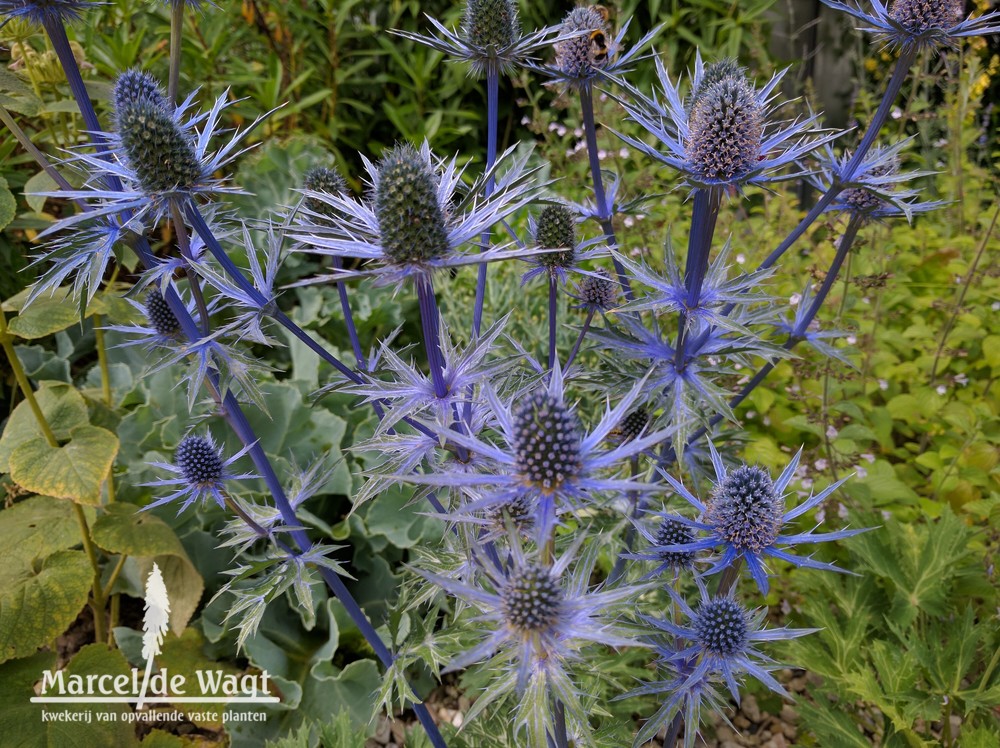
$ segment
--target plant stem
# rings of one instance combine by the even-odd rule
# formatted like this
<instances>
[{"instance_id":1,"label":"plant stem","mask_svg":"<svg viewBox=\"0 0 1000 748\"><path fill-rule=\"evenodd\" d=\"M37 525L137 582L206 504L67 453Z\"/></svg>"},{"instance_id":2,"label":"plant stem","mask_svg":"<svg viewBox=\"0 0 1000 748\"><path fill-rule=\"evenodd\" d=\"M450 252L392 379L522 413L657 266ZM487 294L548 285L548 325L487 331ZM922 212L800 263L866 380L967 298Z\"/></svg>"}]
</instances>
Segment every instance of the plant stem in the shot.
<instances>
[{"instance_id":1,"label":"plant stem","mask_svg":"<svg viewBox=\"0 0 1000 748\"><path fill-rule=\"evenodd\" d=\"M93 314L92 321L95 337L95 342L101 375L102 391L105 403L109 409L113 407L113 402L110 376L104 332L102 325L102 316L98 314ZM108 475L107 482L108 503L115 501L114 473L112 468Z\"/></svg>"},{"instance_id":2,"label":"plant stem","mask_svg":"<svg viewBox=\"0 0 1000 748\"><path fill-rule=\"evenodd\" d=\"M128 554L122 554L117 562L107 583L103 588L103 595L106 599L110 595L111 591L120 575L128 558Z\"/></svg>"},{"instance_id":3,"label":"plant stem","mask_svg":"<svg viewBox=\"0 0 1000 748\"><path fill-rule=\"evenodd\" d=\"M548 352L548 365L550 371L554 370L557 362L557 347L556 342L558 318L558 291L557 280L554 275L550 275L549 282L549 296L548 313L549 329Z\"/></svg>"},{"instance_id":4,"label":"plant stem","mask_svg":"<svg viewBox=\"0 0 1000 748\"><path fill-rule=\"evenodd\" d=\"M425 351L428 361L436 398L443 399L448 395L448 389L444 377L444 366L440 346L440 321L432 281L429 275L419 275L415 282L420 313Z\"/></svg>"},{"instance_id":5,"label":"plant stem","mask_svg":"<svg viewBox=\"0 0 1000 748\"><path fill-rule=\"evenodd\" d=\"M5 312L0 308L0 346L4 351L16 380L49 446L57 448L59 443L36 399L31 385L15 351L13 344L13 339L8 330Z\"/></svg>"},{"instance_id":6,"label":"plant stem","mask_svg":"<svg viewBox=\"0 0 1000 748\"><path fill-rule=\"evenodd\" d=\"M709 265L711 247L721 202L721 191L714 189L699 189L694 194L692 219L686 259L684 280L687 291L686 309L693 309L698 306L704 281ZM688 325L688 316L683 309L680 314L675 352L675 367L679 372L684 369L686 362L685 353L687 348L686 333Z\"/></svg>"},{"instance_id":7,"label":"plant stem","mask_svg":"<svg viewBox=\"0 0 1000 748\"><path fill-rule=\"evenodd\" d=\"M496 160L499 107L498 102L499 70L491 64L487 70L486 77L487 99L487 154L486 171L489 172L493 167ZM478 269L473 318L473 336L477 338L481 330L486 286L487 264L481 263ZM485 231L481 236L481 251L486 251L490 243L490 231ZM491 177L487 182L484 189L485 196L489 197L492 193L495 185L495 179Z\"/></svg>"},{"instance_id":8,"label":"plant stem","mask_svg":"<svg viewBox=\"0 0 1000 748\"><path fill-rule=\"evenodd\" d=\"M574 361L580 349L582 343L592 323L595 313L595 309L590 309L585 320L581 330L567 359L564 370L568 370L571 365Z\"/></svg>"},{"instance_id":9,"label":"plant stem","mask_svg":"<svg viewBox=\"0 0 1000 748\"><path fill-rule=\"evenodd\" d=\"M102 642L106 640L105 618L105 603L101 580L101 570L95 547L91 540L90 531L83 508L75 502L71 502L80 528L83 546L93 570L92 597L91 606L94 618L95 642Z\"/></svg>"},{"instance_id":10,"label":"plant stem","mask_svg":"<svg viewBox=\"0 0 1000 748\"><path fill-rule=\"evenodd\" d=\"M170 102L176 104L179 86L179 77L182 53L182 41L184 14L186 3L182 0L173 0L171 12L171 22L168 85L167 95Z\"/></svg>"},{"instance_id":11,"label":"plant stem","mask_svg":"<svg viewBox=\"0 0 1000 748\"><path fill-rule=\"evenodd\" d=\"M617 249L618 245L612 221L612 213L606 197L600 165L594 115L593 92L590 83L580 86L579 90L585 135L599 221L610 248ZM626 299L631 301L634 297L628 276L620 262L613 257L613 263Z\"/></svg>"}]
</instances>

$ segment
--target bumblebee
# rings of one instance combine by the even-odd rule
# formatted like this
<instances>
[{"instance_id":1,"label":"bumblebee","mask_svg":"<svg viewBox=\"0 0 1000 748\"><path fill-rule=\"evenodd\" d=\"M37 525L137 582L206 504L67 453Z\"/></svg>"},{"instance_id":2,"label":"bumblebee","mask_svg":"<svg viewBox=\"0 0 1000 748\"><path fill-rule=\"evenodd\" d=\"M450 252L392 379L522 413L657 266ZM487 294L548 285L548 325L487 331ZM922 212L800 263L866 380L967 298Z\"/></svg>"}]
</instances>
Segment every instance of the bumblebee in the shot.
<instances>
[{"instance_id":1,"label":"bumblebee","mask_svg":"<svg viewBox=\"0 0 1000 748\"><path fill-rule=\"evenodd\" d=\"M602 64L607 61L609 54L607 43L607 33L602 29L598 29L591 32L589 39L591 57L595 63ZM597 13L605 24L609 21L609 11L604 5L595 5L590 8Z\"/></svg>"},{"instance_id":2,"label":"bumblebee","mask_svg":"<svg viewBox=\"0 0 1000 748\"><path fill-rule=\"evenodd\" d=\"M604 63L608 58L608 51L606 33L602 30L593 30L590 35L590 50L591 56L595 63Z\"/></svg>"}]
</instances>

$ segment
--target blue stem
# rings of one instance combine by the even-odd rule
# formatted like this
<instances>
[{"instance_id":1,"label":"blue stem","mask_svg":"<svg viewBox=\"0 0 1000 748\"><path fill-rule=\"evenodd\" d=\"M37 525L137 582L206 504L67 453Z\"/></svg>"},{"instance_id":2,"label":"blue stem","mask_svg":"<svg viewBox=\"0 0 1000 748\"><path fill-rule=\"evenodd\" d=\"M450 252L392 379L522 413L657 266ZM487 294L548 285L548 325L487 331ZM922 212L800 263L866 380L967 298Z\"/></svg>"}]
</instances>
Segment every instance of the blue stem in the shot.
<instances>
[{"instance_id":1,"label":"blue stem","mask_svg":"<svg viewBox=\"0 0 1000 748\"><path fill-rule=\"evenodd\" d=\"M243 443L249 446L248 453L272 494L277 508L286 524L293 527L301 526L268 459L234 395L228 391L222 399L222 404L228 420ZM84 120L91 132L91 137L99 151L106 152L99 122L88 95L63 27L60 22L46 22L45 28L62 64ZM321 574L333 593L342 603L385 667L392 667L393 657L338 575L320 566ZM174 287L169 285L164 296L188 340L197 340L201 337L197 326ZM448 748L424 703L413 703L412 707L435 748ZM145 237L139 236L133 247L145 267L154 267L156 261ZM307 534L301 529L290 533L304 553L312 547ZM210 371L209 380L217 392L221 392L217 375ZM117 190L121 189L120 179L110 177L109 182L117 183ZM192 213L204 224L195 205ZM68 56L58 52L61 45Z\"/></svg>"},{"instance_id":2,"label":"blue stem","mask_svg":"<svg viewBox=\"0 0 1000 748\"><path fill-rule=\"evenodd\" d=\"M553 370L556 364L557 358L556 344L557 330L558 298L558 289L557 280L554 275L550 275L549 282L549 340L548 353L549 371Z\"/></svg>"},{"instance_id":3,"label":"blue stem","mask_svg":"<svg viewBox=\"0 0 1000 748\"><path fill-rule=\"evenodd\" d=\"M612 221L612 214L606 198L598 153L592 89L589 83L580 87L579 91L584 128L593 183L593 186L599 221L610 248L617 249L618 245ZM623 267L617 258L613 258L613 263L625 296L627 300L633 300L634 296L629 279Z\"/></svg>"},{"instance_id":4,"label":"blue stem","mask_svg":"<svg viewBox=\"0 0 1000 748\"><path fill-rule=\"evenodd\" d=\"M356 359L357 368L363 371L367 369L367 365L360 342L349 301L346 283L342 280L337 280L336 284L343 314L354 354ZM335 257L333 263L335 268L340 269L344 266L340 257Z\"/></svg>"},{"instance_id":5,"label":"blue stem","mask_svg":"<svg viewBox=\"0 0 1000 748\"><path fill-rule=\"evenodd\" d=\"M582 343L590 327L595 315L595 309L590 308L582 328L567 359L564 369L568 371L575 359L580 349Z\"/></svg>"},{"instance_id":6,"label":"blue stem","mask_svg":"<svg viewBox=\"0 0 1000 748\"><path fill-rule=\"evenodd\" d=\"M499 115L498 96L499 72L495 65L490 65L487 70L486 78L487 96L487 122L488 126L487 141L487 156L486 171L490 172L496 162L498 119ZM476 338L481 330L486 285L487 265L483 262L478 269L473 320L473 334ZM485 231L481 236L481 251L488 249L490 242L490 231ZM484 192L487 198L491 195L495 186L495 180L491 177L486 183Z\"/></svg>"},{"instance_id":7,"label":"blue stem","mask_svg":"<svg viewBox=\"0 0 1000 748\"><path fill-rule=\"evenodd\" d=\"M416 288L421 319L424 344L436 397L442 399L446 397L448 391L444 376L444 368L440 346L440 320L433 288L432 280L429 275L423 274L416 278Z\"/></svg>"},{"instance_id":8,"label":"blue stem","mask_svg":"<svg viewBox=\"0 0 1000 748\"><path fill-rule=\"evenodd\" d=\"M710 254L721 201L721 192L716 189L698 189L694 194L693 203L692 225L690 230L684 280L687 291L686 309L695 309L699 303L704 281L709 265ZM680 315L678 334L675 350L675 365L680 372L686 362L685 353L687 344L686 335L688 324L688 316L683 309Z\"/></svg>"}]
</instances>

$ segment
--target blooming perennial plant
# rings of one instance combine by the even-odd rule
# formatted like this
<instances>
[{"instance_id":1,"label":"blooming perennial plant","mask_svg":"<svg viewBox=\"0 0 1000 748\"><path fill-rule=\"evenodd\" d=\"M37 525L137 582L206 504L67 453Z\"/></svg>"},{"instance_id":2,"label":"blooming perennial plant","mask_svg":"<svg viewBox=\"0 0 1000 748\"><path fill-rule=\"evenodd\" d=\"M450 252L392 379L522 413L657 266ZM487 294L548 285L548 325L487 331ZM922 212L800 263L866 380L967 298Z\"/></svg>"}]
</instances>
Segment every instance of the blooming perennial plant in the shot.
<instances>
[{"instance_id":1,"label":"blooming perennial plant","mask_svg":"<svg viewBox=\"0 0 1000 748\"><path fill-rule=\"evenodd\" d=\"M633 731L638 746L658 736L693 747L706 711L722 712L749 678L784 696L764 644L810 631L765 626L766 610L743 601L768 591L774 562L843 573L835 564L790 549L847 539L863 529L814 530L791 527L839 489L845 477L789 507L800 451L775 478L762 465L726 464L736 433L734 408L804 339L821 355L850 362L816 320L844 260L864 226L933 209L908 182L927 173L900 173L907 142L874 145L918 48L951 48L963 37L1000 31L998 12L966 20L955 0L823 1L849 14L900 55L882 104L862 136L819 129L819 114L778 121L780 72L761 86L732 58L705 63L699 53L683 85L655 54L655 28L629 48L627 26L602 6L575 6L556 26L525 34L514 0L470 0L455 31L430 18L434 36L404 35L467 64L487 90L486 168L434 155L428 143L403 143L363 159L368 171L360 197L336 168L315 167L306 174L298 203L267 227L242 225L226 208L231 167L254 127L223 135L228 93L200 112L198 90L175 105L180 44L172 54L169 91L142 70L122 70L115 85L110 130L101 128L62 27L86 16L88 1L0 1L0 16L42 24L63 64L91 139L65 160L82 175L82 188L60 182L56 195L74 202L47 231L33 300L67 285L85 309L128 245L144 267L131 299L135 322L108 328L155 356L151 369L178 368L196 424L176 445L172 461L151 463L160 475L149 508L214 503L233 514L222 542L240 557L225 590L234 593L229 619L246 643L270 602L285 594L312 613L310 584L324 582L343 605L393 679L408 645L392 651L352 597L322 532L300 522L298 512L332 474L322 462L281 476L261 447L244 409L268 407L248 343L271 345L279 325L334 367L337 375L318 393L345 392L371 407L379 423L357 449L381 455L354 501L376 501L387 487L404 486L448 527L439 547L416 550L412 572L432 584L411 605L446 605L436 636L451 670L476 668L482 686L468 719L488 712L508 729L511 746L601 745L590 716L609 687L590 672L591 658L643 651L652 679L624 695L654 696L660 706ZM593 88L608 89L634 128L617 137L676 176L693 212L682 265L668 240L663 263L627 255L614 232L615 191L627 175L608 176L598 163ZM544 179L541 160L525 148L496 154L499 80L525 69L580 99L594 198L585 209L560 194L567 186ZM815 207L755 271L733 270L732 240L714 238L719 214L749 190L805 177L822 193ZM355 365L343 362L281 310L276 278L287 250L328 258L329 269L299 284L336 283ZM791 321L777 315L767 286L781 257L822 213L836 211L846 216L836 255L819 290L807 287ZM543 364L530 355L537 341L513 339L506 316L482 330L487 263L520 262L526 296L537 276L548 280L548 358ZM366 278L418 299L422 347L405 351L395 340L361 341L352 314L350 282ZM469 265L479 271L471 319L441 318L434 280L437 273ZM557 346L562 297L586 315L570 352ZM411 705L433 745L445 746L443 735L404 679L396 698ZM243 447L229 454L199 422L220 416ZM644 92L628 78L645 57L654 57L656 89ZM150 242L169 223L177 246L164 257L153 252ZM259 478L266 490L249 495L235 483ZM588 239L587 218L600 224L600 234ZM172 14L183 17L186 2L173 2ZM737 370L757 372L732 384Z\"/></svg>"}]
</instances>

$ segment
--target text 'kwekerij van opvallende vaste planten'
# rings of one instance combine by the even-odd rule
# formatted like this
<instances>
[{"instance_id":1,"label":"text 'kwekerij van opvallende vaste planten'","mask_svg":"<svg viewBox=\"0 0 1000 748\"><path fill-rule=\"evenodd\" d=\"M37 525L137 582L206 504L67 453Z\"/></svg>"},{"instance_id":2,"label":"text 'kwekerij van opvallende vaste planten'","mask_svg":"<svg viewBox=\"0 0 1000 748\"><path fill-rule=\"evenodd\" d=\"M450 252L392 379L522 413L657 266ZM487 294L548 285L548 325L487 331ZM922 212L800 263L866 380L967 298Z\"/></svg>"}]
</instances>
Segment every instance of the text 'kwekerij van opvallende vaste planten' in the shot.
<instances>
[{"instance_id":1,"label":"text 'kwekerij van opvallende vaste planten'","mask_svg":"<svg viewBox=\"0 0 1000 748\"><path fill-rule=\"evenodd\" d=\"M28 745L47 730L30 710L36 683L123 683L123 716L184 696L168 684L271 678L266 717L243 724L196 704L180 710L201 739L243 745L368 745L380 718L407 721L406 746L647 746L694 746L747 727L740 695L782 716L782 698L797 698L791 737L804 745L998 745L1000 685L993 558L1000 536L999 429L991 388L1000 370L995 264L996 180L970 156L996 148L978 106L1000 63L986 45L1000 33L1000 10L951 0L825 0L821 16L874 61L851 120L838 127L802 97L798 65L773 67L739 24L772 6L730 11L725 38L697 35L688 16L655 3L563 6L544 28L528 30L541 11L507 0L431 4L365 36L391 3L119 2L0 0L0 38L11 59L0 75L0 117L6 127L0 218L12 259L28 244L33 258L5 288L0 335L13 393L0 447L7 501L0 523L11 547L0 605L0 667L9 692L3 731ZM77 737L96 745L181 739L124 718ZM249 32L266 40L257 69L239 46ZM441 682L459 694L455 720L440 708ZM812 688L795 687L792 667L810 672Z\"/></svg>"}]
</instances>

